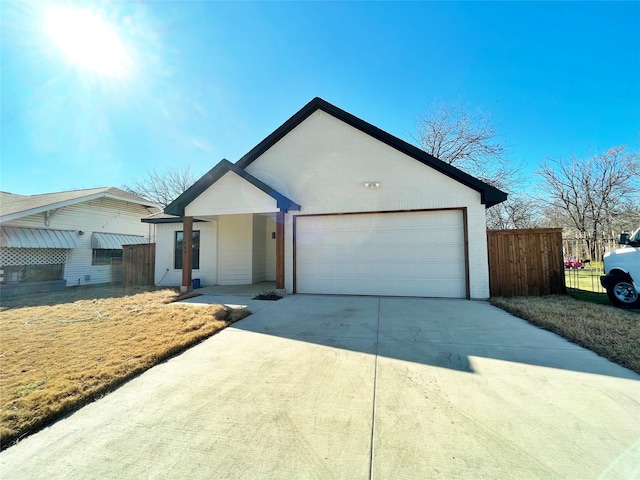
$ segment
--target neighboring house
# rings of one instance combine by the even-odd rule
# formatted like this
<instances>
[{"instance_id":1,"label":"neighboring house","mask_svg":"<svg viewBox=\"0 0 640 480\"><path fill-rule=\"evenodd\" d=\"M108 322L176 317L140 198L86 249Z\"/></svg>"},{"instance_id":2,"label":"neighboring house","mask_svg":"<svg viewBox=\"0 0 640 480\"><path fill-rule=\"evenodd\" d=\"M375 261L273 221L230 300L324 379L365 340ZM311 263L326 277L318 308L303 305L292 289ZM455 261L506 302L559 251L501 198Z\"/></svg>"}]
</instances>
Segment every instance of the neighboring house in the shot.
<instances>
[{"instance_id":1,"label":"neighboring house","mask_svg":"<svg viewBox=\"0 0 640 480\"><path fill-rule=\"evenodd\" d=\"M145 243L149 241L149 226L140 223L140 219L160 210L159 205L116 188L108 187L33 195L22 195L0 192L0 268L3 294L42 289L46 286L73 286L112 282L112 260L122 258L122 245Z\"/></svg>"},{"instance_id":2,"label":"neighboring house","mask_svg":"<svg viewBox=\"0 0 640 480\"><path fill-rule=\"evenodd\" d=\"M472 298L487 298L489 294L485 209L504 201L508 195L317 97L311 101L235 164L223 160L164 209L164 214L142 220L156 225L156 284L189 286L190 274L206 285L248 284L275 279L277 287L292 293L346 294ZM192 273L182 276L182 251L184 230L192 229Z\"/></svg>"}]
</instances>

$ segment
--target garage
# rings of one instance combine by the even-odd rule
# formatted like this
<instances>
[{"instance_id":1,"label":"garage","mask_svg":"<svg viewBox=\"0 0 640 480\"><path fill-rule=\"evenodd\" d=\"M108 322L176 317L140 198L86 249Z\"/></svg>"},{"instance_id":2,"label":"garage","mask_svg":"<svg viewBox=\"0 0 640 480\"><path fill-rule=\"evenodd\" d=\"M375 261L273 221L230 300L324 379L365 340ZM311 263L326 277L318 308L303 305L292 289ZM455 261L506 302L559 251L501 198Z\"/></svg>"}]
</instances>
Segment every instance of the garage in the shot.
<instances>
[{"instance_id":1,"label":"garage","mask_svg":"<svg viewBox=\"0 0 640 480\"><path fill-rule=\"evenodd\" d=\"M466 266L464 213L462 209L422 211L329 215L296 216L294 225L295 265L295 286L298 293L405 296L467 298L467 270Z\"/></svg>"},{"instance_id":2,"label":"garage","mask_svg":"<svg viewBox=\"0 0 640 480\"><path fill-rule=\"evenodd\" d=\"M486 221L487 209L505 201L507 194L319 98L315 98L235 163L223 159L164 210L178 219L219 219L219 234L236 239L234 247L233 268L242 266L245 277L233 281L254 281L265 274L264 241L273 246L270 255L275 264L275 288L290 293L403 296L485 299L489 298L489 278ZM266 231L255 221L256 215L270 215L276 222ZM225 224L233 231L223 232L226 215L245 217ZM182 286L188 289L190 282L186 274Z\"/></svg>"}]
</instances>

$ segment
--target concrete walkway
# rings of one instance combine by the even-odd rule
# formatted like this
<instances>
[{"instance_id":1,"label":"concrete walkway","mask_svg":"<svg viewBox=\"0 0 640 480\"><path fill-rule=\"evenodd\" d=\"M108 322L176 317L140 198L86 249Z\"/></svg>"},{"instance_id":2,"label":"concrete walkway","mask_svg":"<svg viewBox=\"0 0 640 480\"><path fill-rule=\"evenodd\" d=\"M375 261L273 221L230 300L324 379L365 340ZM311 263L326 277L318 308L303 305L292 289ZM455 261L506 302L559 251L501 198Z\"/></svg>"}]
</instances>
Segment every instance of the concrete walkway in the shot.
<instances>
[{"instance_id":1,"label":"concrete walkway","mask_svg":"<svg viewBox=\"0 0 640 480\"><path fill-rule=\"evenodd\" d=\"M181 355L153 368L109 395L0 454L1 478L128 479L150 478L165 479L276 479L527 478L636 479L640 471L640 377L552 334L533 327L483 302L446 300L295 295L267 305L258 312Z\"/></svg>"},{"instance_id":2,"label":"concrete walkway","mask_svg":"<svg viewBox=\"0 0 640 480\"><path fill-rule=\"evenodd\" d=\"M178 304L187 304L197 306L205 306L215 304L223 304L234 308L247 309L254 314L263 309L273 304L275 301L253 299L261 293L276 292L275 282L260 282L260 283L245 285L213 286L203 287L193 291L197 296L175 303Z\"/></svg>"},{"instance_id":3,"label":"concrete walkway","mask_svg":"<svg viewBox=\"0 0 640 480\"><path fill-rule=\"evenodd\" d=\"M272 292L276 291L276 286L275 282L266 281L257 283L245 285L224 285L206 286L194 290L193 292L202 295L215 295L213 296L221 295L238 296L253 297L261 293L268 292Z\"/></svg>"}]
</instances>

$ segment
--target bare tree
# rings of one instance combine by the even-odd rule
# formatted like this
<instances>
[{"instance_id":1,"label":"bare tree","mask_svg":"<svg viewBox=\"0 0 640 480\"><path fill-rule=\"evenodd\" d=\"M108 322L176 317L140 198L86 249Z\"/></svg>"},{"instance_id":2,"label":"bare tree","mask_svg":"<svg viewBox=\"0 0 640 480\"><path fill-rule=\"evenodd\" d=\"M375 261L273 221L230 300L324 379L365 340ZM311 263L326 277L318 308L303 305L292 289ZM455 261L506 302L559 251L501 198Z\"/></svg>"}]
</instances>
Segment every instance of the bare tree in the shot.
<instances>
[{"instance_id":1,"label":"bare tree","mask_svg":"<svg viewBox=\"0 0 640 480\"><path fill-rule=\"evenodd\" d=\"M197 178L191 171L189 165L182 165L169 168L163 172L159 172L155 170L147 172L145 177L135 180L132 184L122 186L124 190L155 202L164 207L170 203L181 194L195 182Z\"/></svg>"},{"instance_id":2,"label":"bare tree","mask_svg":"<svg viewBox=\"0 0 640 480\"><path fill-rule=\"evenodd\" d=\"M492 121L491 116L480 112L470 113L464 105L443 104L435 105L425 111L423 115L418 119L417 126L418 134L416 139L418 146L435 157L481 179L490 181L495 185L502 184L505 179L503 174L508 174L512 169L505 157L506 149L505 145L497 141L499 134Z\"/></svg>"},{"instance_id":3,"label":"bare tree","mask_svg":"<svg viewBox=\"0 0 640 480\"><path fill-rule=\"evenodd\" d=\"M524 181L521 175L522 167L511 162L506 155L506 145L498 140L500 135L490 116L479 111L471 114L463 104L442 104L427 109L417 122L417 136L413 138L417 146L439 159L468 173L510 194L508 200L487 210L487 226L492 229L527 228L535 226L538 212L534 201L517 192L522 188Z\"/></svg>"},{"instance_id":4,"label":"bare tree","mask_svg":"<svg viewBox=\"0 0 640 480\"><path fill-rule=\"evenodd\" d=\"M488 209L486 213L487 217L487 228L492 229L516 229L533 228L539 226L540 218L540 212L536 201L523 195L510 195L507 201L503 202Z\"/></svg>"},{"instance_id":5,"label":"bare tree","mask_svg":"<svg viewBox=\"0 0 640 480\"><path fill-rule=\"evenodd\" d=\"M543 180L542 190L547 194L546 201L550 210L567 226L574 228L587 242L591 255L594 255L595 241L608 231L620 224L627 212L633 213L640 200L640 158L636 152L624 153L625 146L612 148L601 154L597 154L585 160L574 156L567 160L559 159L551 159L544 163L539 173Z\"/></svg>"}]
</instances>

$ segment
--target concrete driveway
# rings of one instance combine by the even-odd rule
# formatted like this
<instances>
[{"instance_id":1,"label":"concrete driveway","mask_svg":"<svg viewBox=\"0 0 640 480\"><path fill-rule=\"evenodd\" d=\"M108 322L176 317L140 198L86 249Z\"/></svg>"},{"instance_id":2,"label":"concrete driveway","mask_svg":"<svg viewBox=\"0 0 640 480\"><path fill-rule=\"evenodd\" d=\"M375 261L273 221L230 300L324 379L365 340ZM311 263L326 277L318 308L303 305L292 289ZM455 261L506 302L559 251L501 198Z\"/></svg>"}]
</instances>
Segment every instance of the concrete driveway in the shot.
<instances>
[{"instance_id":1,"label":"concrete driveway","mask_svg":"<svg viewBox=\"0 0 640 480\"><path fill-rule=\"evenodd\" d=\"M483 302L429 299L311 296L296 295L273 303L210 339L147 372L107 396L0 454L1 478L124 479L153 478L162 479L251 479L552 478L638 478L640 463L640 377L554 335L531 326Z\"/></svg>"}]
</instances>

